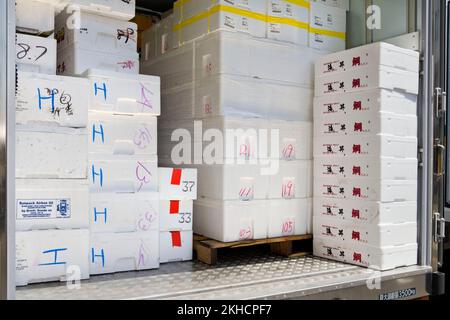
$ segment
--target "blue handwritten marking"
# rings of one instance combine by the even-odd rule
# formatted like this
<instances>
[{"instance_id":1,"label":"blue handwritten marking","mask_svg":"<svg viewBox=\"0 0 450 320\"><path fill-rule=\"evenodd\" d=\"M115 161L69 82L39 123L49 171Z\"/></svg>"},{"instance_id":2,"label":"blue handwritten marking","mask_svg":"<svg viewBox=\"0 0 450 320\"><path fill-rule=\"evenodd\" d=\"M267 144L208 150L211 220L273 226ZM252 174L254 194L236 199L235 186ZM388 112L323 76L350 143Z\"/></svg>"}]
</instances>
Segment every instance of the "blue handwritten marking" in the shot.
<instances>
[{"instance_id":1,"label":"blue handwritten marking","mask_svg":"<svg viewBox=\"0 0 450 320\"><path fill-rule=\"evenodd\" d=\"M107 221L107 217L108 213L107 208L104 209L104 211L97 211L97 208L94 208L94 221L97 222L97 216L102 215L104 216L104 222L106 225Z\"/></svg>"},{"instance_id":2,"label":"blue handwritten marking","mask_svg":"<svg viewBox=\"0 0 450 320\"><path fill-rule=\"evenodd\" d=\"M55 110L55 91L53 90L51 90L51 94L48 96L43 96L41 95L41 91L38 87L37 91L38 89L39 110L42 110L43 104L43 100L50 100L51 102L51 106L52 114Z\"/></svg>"},{"instance_id":3,"label":"blue handwritten marking","mask_svg":"<svg viewBox=\"0 0 450 320\"><path fill-rule=\"evenodd\" d=\"M50 253L54 253L54 261L50 263L39 264L41 265L39 266L43 266L60 265L64 265L67 263L65 262L58 262L58 252L68 251L67 250L67 248L57 248L59 249L54 249L41 252L45 255Z\"/></svg>"},{"instance_id":4,"label":"blue handwritten marking","mask_svg":"<svg viewBox=\"0 0 450 320\"><path fill-rule=\"evenodd\" d=\"M98 131L96 130L96 126L94 123L93 127L93 131L92 136L93 143L95 143L97 134L101 135L102 141L102 143L105 143L104 132L104 128L102 124L100 124L100 131Z\"/></svg>"},{"instance_id":5,"label":"blue handwritten marking","mask_svg":"<svg viewBox=\"0 0 450 320\"><path fill-rule=\"evenodd\" d=\"M96 177L98 176L100 179L100 185L102 188L103 184L103 171L101 168L99 172L96 172L95 167L95 165L92 165L92 178L94 185L96 182Z\"/></svg>"},{"instance_id":6,"label":"blue handwritten marking","mask_svg":"<svg viewBox=\"0 0 450 320\"><path fill-rule=\"evenodd\" d=\"M102 262L102 266L104 269L105 265L105 258L104 249L101 249L100 254L95 254L94 248L92 248L91 253L92 258L92 263L95 263L96 259L97 258L101 258Z\"/></svg>"},{"instance_id":7,"label":"blue handwritten marking","mask_svg":"<svg viewBox=\"0 0 450 320\"><path fill-rule=\"evenodd\" d=\"M94 85L94 88L95 96L97 96L99 91L102 91L104 96L104 99L107 100L107 88L105 83L104 82L100 88L97 84L96 82Z\"/></svg>"}]
</instances>

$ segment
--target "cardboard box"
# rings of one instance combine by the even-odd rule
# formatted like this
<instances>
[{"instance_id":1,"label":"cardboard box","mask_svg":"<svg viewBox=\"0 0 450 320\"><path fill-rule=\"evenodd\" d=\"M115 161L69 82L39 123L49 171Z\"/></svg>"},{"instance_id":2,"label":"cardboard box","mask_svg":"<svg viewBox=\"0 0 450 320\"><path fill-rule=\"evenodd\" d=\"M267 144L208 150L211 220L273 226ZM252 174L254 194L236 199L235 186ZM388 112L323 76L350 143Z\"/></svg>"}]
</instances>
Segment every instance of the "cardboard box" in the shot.
<instances>
[{"instance_id":1,"label":"cardboard box","mask_svg":"<svg viewBox=\"0 0 450 320\"><path fill-rule=\"evenodd\" d=\"M417 159L417 149L418 145L417 138L409 137L398 137L386 135L378 135L374 136L362 137L357 136L337 137L332 137L314 138L314 156L317 157L327 156L340 157L362 157L360 156L381 157L408 158Z\"/></svg>"},{"instance_id":2,"label":"cardboard box","mask_svg":"<svg viewBox=\"0 0 450 320\"><path fill-rule=\"evenodd\" d=\"M91 233L125 233L138 232L159 231L159 219L160 214L159 205L159 193L127 194L108 193L104 194L96 193L91 193L89 204L89 213L90 229Z\"/></svg>"},{"instance_id":3,"label":"cardboard box","mask_svg":"<svg viewBox=\"0 0 450 320\"><path fill-rule=\"evenodd\" d=\"M91 248L89 253L90 271L90 275L107 274L119 272L155 269L159 268L159 231L148 231L146 232L118 233L113 233L91 234Z\"/></svg>"},{"instance_id":4,"label":"cardboard box","mask_svg":"<svg viewBox=\"0 0 450 320\"><path fill-rule=\"evenodd\" d=\"M52 38L47 38L17 33L16 36L16 62L18 71L22 71L54 75L56 74L56 40Z\"/></svg>"},{"instance_id":5,"label":"cardboard box","mask_svg":"<svg viewBox=\"0 0 450 320\"><path fill-rule=\"evenodd\" d=\"M331 177L340 179L345 178L352 178L356 179L361 178L392 180L417 180L418 176L418 163L417 159L401 159L391 158L369 157L349 157L345 158L339 157L317 157L314 162L314 177Z\"/></svg>"},{"instance_id":6,"label":"cardboard box","mask_svg":"<svg viewBox=\"0 0 450 320\"><path fill-rule=\"evenodd\" d=\"M376 43L371 44L332 54L320 58L315 62L316 78L342 72L352 72L364 67L375 67L384 66L412 72L419 74L419 53L411 50L405 49L389 44L381 42Z\"/></svg>"},{"instance_id":7,"label":"cardboard box","mask_svg":"<svg viewBox=\"0 0 450 320\"><path fill-rule=\"evenodd\" d=\"M172 231L170 232L160 232L160 263L164 263L184 261L188 261L192 260L193 250L193 231Z\"/></svg>"},{"instance_id":8,"label":"cardboard box","mask_svg":"<svg viewBox=\"0 0 450 320\"><path fill-rule=\"evenodd\" d=\"M385 271L401 267L411 266L417 264L418 255L417 257L418 244L409 244L401 246L395 246L383 248L379 248L363 245L358 245L352 246L338 243L332 240L328 240L319 238L314 238L314 255L324 258L365 267L377 270Z\"/></svg>"},{"instance_id":9,"label":"cardboard box","mask_svg":"<svg viewBox=\"0 0 450 320\"><path fill-rule=\"evenodd\" d=\"M313 161L281 161L279 164L279 171L274 175L269 176L269 188L268 199L300 199L313 197L313 176L312 171L313 165Z\"/></svg>"},{"instance_id":10,"label":"cardboard box","mask_svg":"<svg viewBox=\"0 0 450 320\"><path fill-rule=\"evenodd\" d=\"M89 230L48 230L42 231L16 232L16 286L24 286L33 283L60 281L75 285L77 281L89 278Z\"/></svg>"},{"instance_id":11,"label":"cardboard box","mask_svg":"<svg viewBox=\"0 0 450 320\"><path fill-rule=\"evenodd\" d=\"M312 203L311 199L295 199L291 200L270 200L266 202L270 209L268 221L268 238L284 237L300 235L305 235L309 233L309 224L312 214Z\"/></svg>"},{"instance_id":12,"label":"cardboard box","mask_svg":"<svg viewBox=\"0 0 450 320\"><path fill-rule=\"evenodd\" d=\"M86 91L89 87L89 82L85 79L65 77L25 72L19 72L17 76L16 109L16 124L43 124L54 125L63 127L82 128L87 127L87 112L89 105L89 100L86 95Z\"/></svg>"},{"instance_id":13,"label":"cardboard box","mask_svg":"<svg viewBox=\"0 0 450 320\"><path fill-rule=\"evenodd\" d=\"M143 114L157 116L161 114L160 78L155 76L125 74L121 72L111 72L100 70L88 70L83 76L87 77L91 82L90 110L107 112L111 112L117 114Z\"/></svg>"},{"instance_id":14,"label":"cardboard box","mask_svg":"<svg viewBox=\"0 0 450 320\"><path fill-rule=\"evenodd\" d=\"M159 181L159 186L160 198L163 200L197 200L197 170L195 169L164 168L159 168L158 171Z\"/></svg>"},{"instance_id":15,"label":"cardboard box","mask_svg":"<svg viewBox=\"0 0 450 320\"><path fill-rule=\"evenodd\" d=\"M135 0L119 1L121 0L70 0L70 4L76 5L84 12L89 12L93 14L100 15L117 19L128 21L134 18L135 14L135 10L136 4Z\"/></svg>"},{"instance_id":16,"label":"cardboard box","mask_svg":"<svg viewBox=\"0 0 450 320\"><path fill-rule=\"evenodd\" d=\"M370 223L378 225L389 224L416 223L417 221L417 202L405 202L387 203L353 200L340 200L328 198L314 198L314 215L318 217L322 217L330 219L343 220L351 223L360 224L366 224Z\"/></svg>"},{"instance_id":17,"label":"cardboard box","mask_svg":"<svg viewBox=\"0 0 450 320\"><path fill-rule=\"evenodd\" d=\"M90 189L91 193L135 193L158 192L158 171L157 167L158 161L156 156L112 156L89 155L90 159L88 169L88 177L90 185Z\"/></svg>"},{"instance_id":18,"label":"cardboard box","mask_svg":"<svg viewBox=\"0 0 450 320\"><path fill-rule=\"evenodd\" d=\"M31 179L87 179L87 129L74 129L70 128L37 126L17 126L16 135L16 178Z\"/></svg>"},{"instance_id":19,"label":"cardboard box","mask_svg":"<svg viewBox=\"0 0 450 320\"><path fill-rule=\"evenodd\" d=\"M62 180L58 179L44 180L16 179L16 230L21 231L44 230L56 229L60 230L77 229L89 229L88 206L86 200L88 197L88 186L86 180Z\"/></svg>"},{"instance_id":20,"label":"cardboard box","mask_svg":"<svg viewBox=\"0 0 450 320\"><path fill-rule=\"evenodd\" d=\"M44 2L37 0L16 0L16 25L17 31L25 33L39 35L43 34L48 35L53 33L54 27L55 5L57 1L53 4L50 1Z\"/></svg>"},{"instance_id":21,"label":"cardboard box","mask_svg":"<svg viewBox=\"0 0 450 320\"><path fill-rule=\"evenodd\" d=\"M187 200L183 201L177 200L161 200L159 205L160 209L160 231L188 231L193 230L193 200Z\"/></svg>"},{"instance_id":22,"label":"cardboard box","mask_svg":"<svg viewBox=\"0 0 450 320\"><path fill-rule=\"evenodd\" d=\"M345 50L346 46L346 11L338 7L332 7L323 5L317 2L311 2L310 7L310 20L309 18L310 28L309 43L310 47L325 51L335 52Z\"/></svg>"},{"instance_id":23,"label":"cardboard box","mask_svg":"<svg viewBox=\"0 0 450 320\"><path fill-rule=\"evenodd\" d=\"M147 155L151 156L157 154L157 118L153 116L141 115L116 115L108 113L90 111L89 116L89 153L93 154L110 155Z\"/></svg>"},{"instance_id":24,"label":"cardboard box","mask_svg":"<svg viewBox=\"0 0 450 320\"><path fill-rule=\"evenodd\" d=\"M344 200L364 200L386 202L411 201L417 201L417 180L394 180L360 179L319 178L315 178L314 185L314 197L325 197Z\"/></svg>"}]
</instances>

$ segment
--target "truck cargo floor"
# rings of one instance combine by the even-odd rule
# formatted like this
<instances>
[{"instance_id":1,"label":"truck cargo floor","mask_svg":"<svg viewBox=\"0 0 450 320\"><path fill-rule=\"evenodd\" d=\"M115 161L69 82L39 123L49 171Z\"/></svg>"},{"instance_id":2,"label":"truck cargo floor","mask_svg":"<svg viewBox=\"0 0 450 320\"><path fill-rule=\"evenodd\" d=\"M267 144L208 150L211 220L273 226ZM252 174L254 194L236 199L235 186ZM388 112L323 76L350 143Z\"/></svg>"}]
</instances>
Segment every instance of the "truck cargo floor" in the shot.
<instances>
[{"instance_id":1,"label":"truck cargo floor","mask_svg":"<svg viewBox=\"0 0 450 320\"><path fill-rule=\"evenodd\" d=\"M374 276L374 272L366 269L312 257L286 258L274 255L245 253L237 256L228 256L217 265L212 267L196 261L165 264L158 270L121 273L112 275L98 276L93 277L89 280L82 281L79 289L70 289L63 283L40 284L17 288L17 299L51 300L104 299L231 299L300 298L307 295L344 286L355 286ZM426 268L413 267L406 268L400 272L396 271L391 276L422 274L426 272Z\"/></svg>"}]
</instances>

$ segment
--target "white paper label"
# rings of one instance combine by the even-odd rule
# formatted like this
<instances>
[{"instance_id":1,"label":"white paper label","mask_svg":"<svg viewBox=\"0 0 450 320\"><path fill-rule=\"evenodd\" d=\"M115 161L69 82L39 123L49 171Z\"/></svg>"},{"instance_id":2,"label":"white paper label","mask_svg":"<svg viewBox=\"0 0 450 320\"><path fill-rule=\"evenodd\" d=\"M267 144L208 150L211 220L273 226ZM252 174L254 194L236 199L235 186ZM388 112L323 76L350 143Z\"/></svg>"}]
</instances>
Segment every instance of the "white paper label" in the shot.
<instances>
[{"instance_id":1,"label":"white paper label","mask_svg":"<svg viewBox=\"0 0 450 320\"><path fill-rule=\"evenodd\" d=\"M20 220L43 219L48 219L71 218L71 205L69 199L54 199L46 200L48 199L32 200L23 200L19 199L17 202L17 219Z\"/></svg>"}]
</instances>

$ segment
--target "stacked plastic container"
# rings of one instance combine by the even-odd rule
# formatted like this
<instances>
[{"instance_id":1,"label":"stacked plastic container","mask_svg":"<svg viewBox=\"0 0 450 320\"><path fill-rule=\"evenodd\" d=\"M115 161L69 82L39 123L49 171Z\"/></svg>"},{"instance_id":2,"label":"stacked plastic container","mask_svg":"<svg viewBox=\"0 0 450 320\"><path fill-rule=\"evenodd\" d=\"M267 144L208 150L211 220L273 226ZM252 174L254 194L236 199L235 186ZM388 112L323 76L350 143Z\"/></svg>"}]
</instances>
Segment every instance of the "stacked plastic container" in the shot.
<instances>
[{"instance_id":1,"label":"stacked plastic container","mask_svg":"<svg viewBox=\"0 0 450 320\"><path fill-rule=\"evenodd\" d=\"M88 88L88 81L84 79L56 76L56 41L53 37L53 24L55 13L55 1L44 1L17 0L17 30L31 34L18 33L16 39L17 64L16 115L16 279L17 285L26 285L30 283L63 280L73 281L89 278L88 252L89 248L89 236L87 166L87 113L89 101L86 95Z\"/></svg>"},{"instance_id":2,"label":"stacked plastic container","mask_svg":"<svg viewBox=\"0 0 450 320\"><path fill-rule=\"evenodd\" d=\"M417 109L417 99L419 79L419 53L383 43L377 43L320 58L316 64L316 81L314 109L314 165L314 253L319 256L380 270L386 270L417 263L417 178L418 174Z\"/></svg>"}]
</instances>

